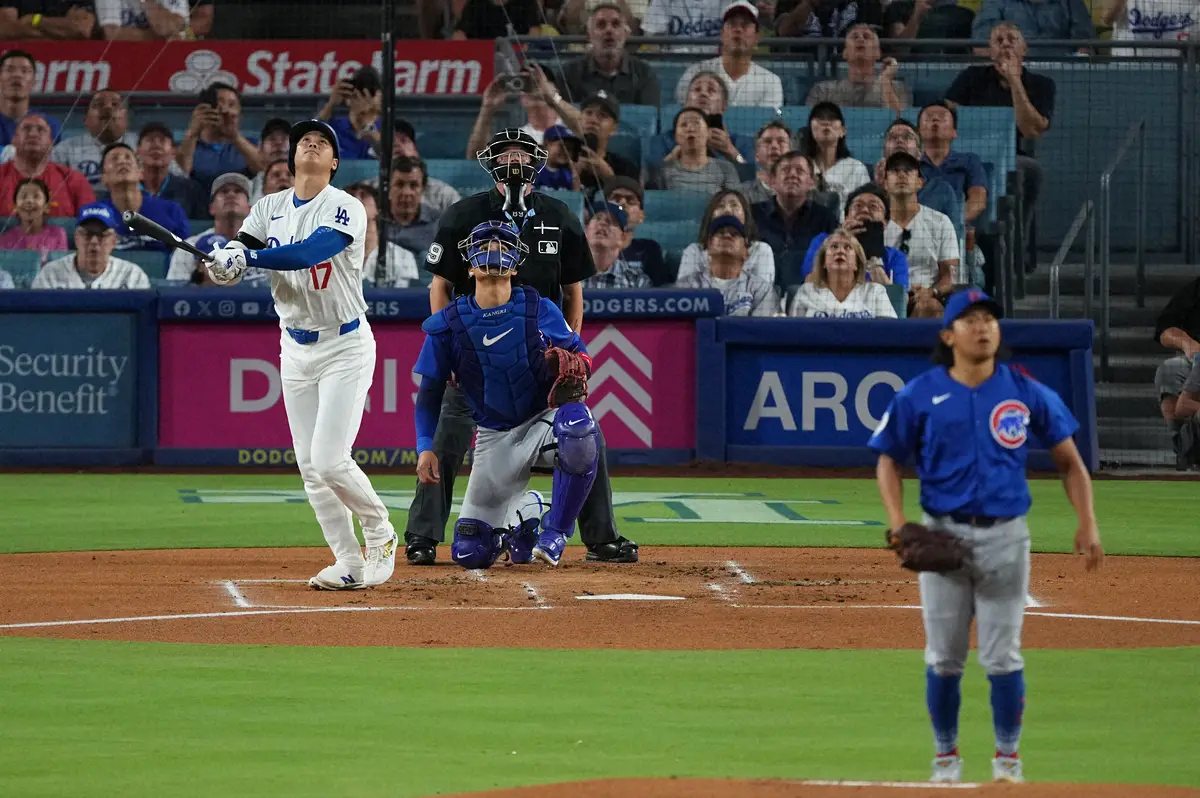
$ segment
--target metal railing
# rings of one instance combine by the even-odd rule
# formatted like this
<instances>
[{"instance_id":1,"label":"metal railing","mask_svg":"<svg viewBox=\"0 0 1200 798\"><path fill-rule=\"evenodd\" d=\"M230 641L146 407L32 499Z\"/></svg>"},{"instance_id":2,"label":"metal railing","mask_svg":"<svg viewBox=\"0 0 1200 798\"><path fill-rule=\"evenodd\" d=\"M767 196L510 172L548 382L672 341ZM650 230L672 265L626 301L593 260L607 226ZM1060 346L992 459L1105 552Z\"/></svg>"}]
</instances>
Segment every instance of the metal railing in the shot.
<instances>
[{"instance_id":1,"label":"metal railing","mask_svg":"<svg viewBox=\"0 0 1200 798\"><path fill-rule=\"evenodd\" d=\"M1111 186L1112 177L1132 144L1138 141L1138 176L1136 206L1137 221L1136 234L1136 301L1139 308L1145 306L1145 262L1144 245L1146 182L1146 160L1145 119L1141 118L1129 128L1120 146L1101 175L1099 206L1100 224L1100 289L1101 313L1099 346L1101 379L1107 381L1111 379L1111 371L1109 366L1111 317L1111 217L1112 209Z\"/></svg>"},{"instance_id":2,"label":"metal railing","mask_svg":"<svg viewBox=\"0 0 1200 798\"><path fill-rule=\"evenodd\" d=\"M1084 201L1074 219L1063 242L1050 265L1050 319L1060 319L1060 270L1079 233L1086 224L1083 300L1083 317L1091 319L1092 314L1095 271L1095 203L1090 199Z\"/></svg>"}]
</instances>

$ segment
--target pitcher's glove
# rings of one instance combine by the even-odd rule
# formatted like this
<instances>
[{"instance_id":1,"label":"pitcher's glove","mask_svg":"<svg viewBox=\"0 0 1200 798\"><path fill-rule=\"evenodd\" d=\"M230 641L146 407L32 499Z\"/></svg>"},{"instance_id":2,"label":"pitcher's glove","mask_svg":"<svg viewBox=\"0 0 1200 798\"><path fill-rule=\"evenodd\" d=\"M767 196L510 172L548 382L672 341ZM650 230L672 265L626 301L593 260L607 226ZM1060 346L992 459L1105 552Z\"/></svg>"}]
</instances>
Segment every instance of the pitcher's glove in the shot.
<instances>
[{"instance_id":1,"label":"pitcher's glove","mask_svg":"<svg viewBox=\"0 0 1200 798\"><path fill-rule=\"evenodd\" d=\"M886 545L899 556L902 567L914 571L948 572L957 570L965 566L970 556L970 549L959 537L945 531L930 529L922 525L910 522L903 525L898 531L886 531Z\"/></svg>"},{"instance_id":2,"label":"pitcher's glove","mask_svg":"<svg viewBox=\"0 0 1200 798\"><path fill-rule=\"evenodd\" d=\"M588 387L587 382L591 369L590 357L558 347L548 347L545 353L548 372L553 381L548 394L549 407L556 408L568 403L582 402L588 397Z\"/></svg>"}]
</instances>

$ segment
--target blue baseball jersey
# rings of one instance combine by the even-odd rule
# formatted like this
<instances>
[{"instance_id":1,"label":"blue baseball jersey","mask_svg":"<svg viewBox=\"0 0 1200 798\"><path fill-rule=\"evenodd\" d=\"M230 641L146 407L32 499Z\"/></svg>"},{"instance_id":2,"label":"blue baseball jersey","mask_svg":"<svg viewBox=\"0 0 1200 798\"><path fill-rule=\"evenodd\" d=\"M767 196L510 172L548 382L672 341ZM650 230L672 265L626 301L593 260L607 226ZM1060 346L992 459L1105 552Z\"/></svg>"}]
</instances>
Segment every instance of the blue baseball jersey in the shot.
<instances>
[{"instance_id":1,"label":"blue baseball jersey","mask_svg":"<svg viewBox=\"0 0 1200 798\"><path fill-rule=\"evenodd\" d=\"M473 296L462 296L421 325L427 335L413 371L442 384L454 373L477 425L488 429L505 430L519 426L547 409L547 394L551 381L545 365L544 351L550 345L586 354L582 340L567 324L559 308L552 302L542 299L533 289L514 286L512 301L494 308L480 309Z\"/></svg>"},{"instance_id":2,"label":"blue baseball jersey","mask_svg":"<svg viewBox=\"0 0 1200 798\"><path fill-rule=\"evenodd\" d=\"M1055 392L1013 366L998 365L992 377L974 389L955 381L944 367L933 368L914 379L895 395L867 446L903 464L915 457L920 484L920 504L929 515L942 516L954 513L994 517L1013 517L1026 514L1032 503L1026 477L1026 464L1031 434L1049 448L1071 437L1080 426Z\"/></svg>"}]
</instances>

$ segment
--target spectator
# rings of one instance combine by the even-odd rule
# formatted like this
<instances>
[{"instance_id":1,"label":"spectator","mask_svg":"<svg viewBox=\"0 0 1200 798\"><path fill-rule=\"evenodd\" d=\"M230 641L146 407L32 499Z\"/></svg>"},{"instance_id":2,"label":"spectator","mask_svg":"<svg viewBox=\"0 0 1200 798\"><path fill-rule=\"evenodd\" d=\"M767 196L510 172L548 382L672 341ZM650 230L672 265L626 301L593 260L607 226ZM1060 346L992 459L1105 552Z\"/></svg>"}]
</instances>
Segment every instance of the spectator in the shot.
<instances>
[{"instance_id":1,"label":"spectator","mask_svg":"<svg viewBox=\"0 0 1200 798\"><path fill-rule=\"evenodd\" d=\"M774 285L761 276L743 269L748 256L749 242L744 225L736 216L717 216L709 225L707 232L709 241L707 249L709 264L708 269L681 278L677 283L680 288L717 289L723 295L725 315L767 317L779 316L780 308L779 298Z\"/></svg>"},{"instance_id":2,"label":"spectator","mask_svg":"<svg viewBox=\"0 0 1200 798\"><path fill-rule=\"evenodd\" d=\"M104 151L101 158L102 180L109 194L101 203L111 207L118 222L117 230L120 235L116 247L121 250L138 249L167 252L171 249L157 239L141 235L126 227L121 216L126 211L134 211L157 223L184 240L190 235L188 219L179 205L173 202L155 197L141 187L142 171L135 152L129 145L119 142L109 145Z\"/></svg>"},{"instance_id":3,"label":"spectator","mask_svg":"<svg viewBox=\"0 0 1200 798\"><path fill-rule=\"evenodd\" d=\"M744 158L738 148L739 141L725 130L723 116L729 104L729 88L724 79L715 73L702 71L695 74L691 81L685 106L699 109L704 113L709 129L708 149L711 154L738 164L745 164ZM665 134L662 138L667 145L662 153L668 153L675 145L670 134ZM651 157L652 162L663 158Z\"/></svg>"},{"instance_id":4,"label":"spectator","mask_svg":"<svg viewBox=\"0 0 1200 798\"><path fill-rule=\"evenodd\" d=\"M879 282L866 282L867 259L862 246L854 234L844 228L836 231L827 237L816 253L811 280L802 284L792 301L788 311L788 316L813 318L898 318L883 284Z\"/></svg>"},{"instance_id":5,"label":"spectator","mask_svg":"<svg viewBox=\"0 0 1200 798\"><path fill-rule=\"evenodd\" d=\"M401 156L419 160L420 156L416 142L416 134L412 124L402 118L396 118L393 125L393 145L392 156L393 162ZM442 180L428 177L424 191L423 202L438 213L444 212L448 207L461 199L459 192ZM369 183L374 188L378 187L378 178L373 178Z\"/></svg>"},{"instance_id":6,"label":"spectator","mask_svg":"<svg viewBox=\"0 0 1200 798\"><path fill-rule=\"evenodd\" d=\"M264 173L262 196L268 195L294 187L294 177L286 159L281 159L271 163ZM252 206L261 196L252 200Z\"/></svg>"},{"instance_id":7,"label":"spectator","mask_svg":"<svg viewBox=\"0 0 1200 798\"><path fill-rule=\"evenodd\" d=\"M13 290L17 287L11 274L5 270L0 269L0 290Z\"/></svg>"},{"instance_id":8,"label":"spectator","mask_svg":"<svg viewBox=\"0 0 1200 798\"><path fill-rule=\"evenodd\" d=\"M290 151L290 133L291 125L287 120L280 118L272 118L266 122L260 134L259 149L264 164L270 165L281 160L286 162ZM266 194L263 189L267 168L253 177L252 183L251 204Z\"/></svg>"},{"instance_id":9,"label":"spectator","mask_svg":"<svg viewBox=\"0 0 1200 798\"><path fill-rule=\"evenodd\" d=\"M1089 40L1095 38L1095 30L1089 9L1082 0L1040 0L1036 4L1026 0L982 0L972 25L972 40L990 39L990 35L997 25L1003 22L1013 26L1019 30L1025 40Z\"/></svg>"},{"instance_id":10,"label":"spectator","mask_svg":"<svg viewBox=\"0 0 1200 798\"><path fill-rule=\"evenodd\" d=\"M625 45L630 33L630 27L618 3L613 0L603 0L592 9L587 23L588 53L566 64L557 80L558 90L570 100L590 96L603 90L619 103L658 106L660 102L660 85L657 75L648 62L627 52Z\"/></svg>"},{"instance_id":11,"label":"spectator","mask_svg":"<svg viewBox=\"0 0 1200 798\"><path fill-rule=\"evenodd\" d=\"M810 0L783 0L776 5L776 29L779 37L810 37L834 39L846 38L849 30L856 24L865 24L875 29L881 28L883 23L883 6L879 0Z\"/></svg>"},{"instance_id":12,"label":"spectator","mask_svg":"<svg viewBox=\"0 0 1200 798\"><path fill-rule=\"evenodd\" d=\"M769 201L774 198L770 174L778 158L791 149L791 131L782 120L774 119L765 124L758 132L755 139L755 157L756 175L753 180L742 183L738 188L751 205Z\"/></svg>"},{"instance_id":13,"label":"spectator","mask_svg":"<svg viewBox=\"0 0 1200 798\"><path fill-rule=\"evenodd\" d=\"M627 177L617 176L606 181L603 188L604 198L609 202L617 205L627 214L621 258L631 266L644 272L655 287L673 284L675 280L675 271L668 269L660 243L652 239L634 237L636 229L645 221L644 200L644 191L639 181Z\"/></svg>"},{"instance_id":14,"label":"spectator","mask_svg":"<svg viewBox=\"0 0 1200 798\"><path fill-rule=\"evenodd\" d=\"M95 0L96 14L105 39L112 40L165 40L181 38L189 22L190 12L188 0Z\"/></svg>"},{"instance_id":15,"label":"spectator","mask_svg":"<svg viewBox=\"0 0 1200 798\"><path fill-rule=\"evenodd\" d=\"M152 288L148 276L137 264L111 256L117 242L117 230L123 226L110 205L95 203L80 208L74 234L75 252L46 264L33 279L31 289L85 289L146 290Z\"/></svg>"},{"instance_id":16,"label":"spectator","mask_svg":"<svg viewBox=\"0 0 1200 798\"><path fill-rule=\"evenodd\" d=\"M180 261L189 272L185 272L181 281L191 285L206 287L216 287L220 285L214 281L203 260L179 250L176 255L182 256ZM195 240L189 239L200 250L210 252L219 248L223 248L229 241L227 237L211 232L194 237ZM167 281L175 281L174 275L178 272L176 268L176 258L173 254L171 261L171 267L167 277ZM253 272L263 271L252 267L247 269L239 283L244 285Z\"/></svg>"},{"instance_id":17,"label":"spectator","mask_svg":"<svg viewBox=\"0 0 1200 798\"><path fill-rule=\"evenodd\" d=\"M241 110L240 93L230 85L221 83L214 83L200 93L200 100L193 114L187 131L177 151L176 162L184 172L199 182L207 192L216 177L227 172L241 172L251 177L264 169L266 163L256 143L240 132Z\"/></svg>"},{"instance_id":18,"label":"spectator","mask_svg":"<svg viewBox=\"0 0 1200 798\"><path fill-rule=\"evenodd\" d=\"M412 253L396 244L388 242L385 258L381 260L379 246L377 190L364 181L347 187L346 191L363 203L367 220L365 255L362 270L363 279L376 288L402 289L419 284L420 275L415 257Z\"/></svg>"},{"instance_id":19,"label":"spectator","mask_svg":"<svg viewBox=\"0 0 1200 798\"><path fill-rule=\"evenodd\" d=\"M666 36L698 40L711 40L719 37L723 23L722 16L725 0L650 0L642 26L645 36ZM692 47L672 47L671 51L677 53L706 51L711 52L710 48Z\"/></svg>"},{"instance_id":20,"label":"spectator","mask_svg":"<svg viewBox=\"0 0 1200 798\"><path fill-rule=\"evenodd\" d=\"M480 110L475 122L467 145L465 157L469 160L474 160L478 152L485 148L493 132L493 122L497 110L512 94L507 89L505 75L499 75L485 89L481 101ZM538 144L542 144L545 130L564 122L549 104L537 94L526 91L517 95L527 117L527 123L519 128L530 135ZM528 70L522 73L528 86L536 92L537 80Z\"/></svg>"},{"instance_id":21,"label":"spectator","mask_svg":"<svg viewBox=\"0 0 1200 798\"><path fill-rule=\"evenodd\" d=\"M1111 39L1115 42L1170 42L1179 43L1193 41L1200 35L1200 14L1193 0L1181 3L1177 0L1112 0L1106 4L1099 20L1101 24L1112 28ZM1112 49L1111 55L1122 57L1181 57L1186 51L1181 49L1157 48L1132 48L1122 47Z\"/></svg>"},{"instance_id":22,"label":"spectator","mask_svg":"<svg viewBox=\"0 0 1200 798\"><path fill-rule=\"evenodd\" d=\"M923 107L919 114L920 137L924 144L921 165L922 177L928 180L935 177L945 180L955 191L956 199L962 203L966 228L966 252L975 249L975 227L988 202L987 177L981 158L973 153L952 151L952 141L957 138L957 113L941 102Z\"/></svg>"},{"instance_id":23,"label":"spectator","mask_svg":"<svg viewBox=\"0 0 1200 798\"><path fill-rule=\"evenodd\" d=\"M960 238L966 233L961 227L962 213L962 203L953 187L940 177L931 172L927 175L923 169L922 174L924 184L918 193L918 203L945 214L954 223L956 232ZM876 162L874 169L874 183L882 189L885 185L885 166L887 158L895 152L906 152L919 160L922 156L922 139L913 124L905 119L896 119L888 127L884 139L883 157Z\"/></svg>"},{"instance_id":24,"label":"spectator","mask_svg":"<svg viewBox=\"0 0 1200 798\"><path fill-rule=\"evenodd\" d=\"M381 147L379 121L381 110L382 96L380 76L373 67L364 66L352 78L338 82L326 103L318 113L318 118L329 123L338 136L339 159L364 160L377 158ZM347 113L335 115L335 109L344 105L347 109Z\"/></svg>"},{"instance_id":25,"label":"spectator","mask_svg":"<svg viewBox=\"0 0 1200 798\"><path fill-rule=\"evenodd\" d=\"M1024 208L1022 226L1025 234L1022 240L1028 242L1042 179L1042 169L1034 157L1034 141L1049 129L1054 109L1056 86L1051 78L1028 71L1022 64L1028 48L1020 31L1012 22L999 22L991 28L989 44L992 65L967 67L957 75L945 94L946 105L954 111L959 105L1013 107L1017 128L1017 151L1016 164Z\"/></svg>"},{"instance_id":26,"label":"spectator","mask_svg":"<svg viewBox=\"0 0 1200 798\"><path fill-rule=\"evenodd\" d=\"M959 243L951 222L945 215L919 204L917 194L921 183L920 162L908 153L898 152L888 158L885 167L885 187L889 198L891 218L885 229L885 245L901 250L908 258L910 297L908 315L921 318L941 318L944 300L951 292L959 262Z\"/></svg>"},{"instance_id":27,"label":"spectator","mask_svg":"<svg viewBox=\"0 0 1200 798\"><path fill-rule=\"evenodd\" d=\"M16 183L13 199L18 223L0 235L0 250L34 250L40 252L44 259L47 252L64 250L68 249L65 229L56 225L47 224L46 220L50 199L49 190L44 182L35 178L25 178Z\"/></svg>"},{"instance_id":28,"label":"spectator","mask_svg":"<svg viewBox=\"0 0 1200 798\"><path fill-rule=\"evenodd\" d=\"M817 176L823 178L824 187L837 194L837 205L839 213L849 195L858 188L870 181L870 175L862 162L852 157L846 142L846 131L843 114L835 103L823 102L813 107L809 115L808 125L801 131L799 150L810 158L817 169Z\"/></svg>"},{"instance_id":29,"label":"spectator","mask_svg":"<svg viewBox=\"0 0 1200 798\"><path fill-rule=\"evenodd\" d=\"M1186 285L1171 299L1156 319L1155 340L1174 354L1158 367L1155 377L1155 386L1160 403L1160 411L1171 429L1178 469L1200 464L1200 407L1197 403L1200 391L1200 277Z\"/></svg>"},{"instance_id":30,"label":"spectator","mask_svg":"<svg viewBox=\"0 0 1200 798\"><path fill-rule=\"evenodd\" d=\"M426 251L433 242L441 212L435 211L422 202L424 186L427 180L427 169L423 160L407 158L393 160L389 196L391 208L391 222L388 229L389 240L408 250L422 260Z\"/></svg>"},{"instance_id":31,"label":"spectator","mask_svg":"<svg viewBox=\"0 0 1200 798\"><path fill-rule=\"evenodd\" d=\"M196 39L201 39L209 37L212 31L214 18L213 0L192 0L188 28L185 32L185 38Z\"/></svg>"},{"instance_id":32,"label":"spectator","mask_svg":"<svg viewBox=\"0 0 1200 798\"><path fill-rule=\"evenodd\" d=\"M837 213L811 199L816 181L814 165L809 157L798 151L790 151L777 160L772 172L772 187L776 195L772 201L753 206L752 212L760 236L775 254L776 284L784 289L802 282L803 258L815 236L822 233L830 233L838 227Z\"/></svg>"},{"instance_id":33,"label":"spectator","mask_svg":"<svg viewBox=\"0 0 1200 798\"><path fill-rule=\"evenodd\" d=\"M682 105L687 103L693 77L700 72L711 72L719 76L728 90L727 106L752 106L779 109L783 108L783 89L779 76L767 69L752 62L753 53L759 42L758 7L747 0L737 0L726 7L723 13L721 31L721 54L717 57L693 64L681 77L676 88L676 102Z\"/></svg>"},{"instance_id":34,"label":"spectator","mask_svg":"<svg viewBox=\"0 0 1200 798\"><path fill-rule=\"evenodd\" d=\"M125 100L117 91L101 90L92 95L84 120L85 133L61 140L52 150L51 157L55 162L75 169L83 174L94 188L101 183L100 157L107 146L119 141L131 147L136 146L137 140L128 130L128 115Z\"/></svg>"},{"instance_id":35,"label":"spectator","mask_svg":"<svg viewBox=\"0 0 1200 798\"><path fill-rule=\"evenodd\" d=\"M580 183L575 164L580 160L583 141L564 125L556 125L545 131L543 141L547 154L545 166L535 175L534 187L549 190L569 190L576 191L580 189Z\"/></svg>"},{"instance_id":36,"label":"spectator","mask_svg":"<svg viewBox=\"0 0 1200 798\"><path fill-rule=\"evenodd\" d=\"M882 71L877 75L875 69L881 58L880 42L876 33L866 24L857 24L852 27L847 34L842 56L848 67L847 78L818 82L808 93L806 104L812 106L822 103L831 103L841 107L892 108L898 115L911 104L911 92L896 76L899 66L895 58L884 59Z\"/></svg>"},{"instance_id":37,"label":"spectator","mask_svg":"<svg viewBox=\"0 0 1200 798\"><path fill-rule=\"evenodd\" d=\"M96 22L93 0L4 0L0 5L0 40L84 40L93 38Z\"/></svg>"},{"instance_id":38,"label":"spectator","mask_svg":"<svg viewBox=\"0 0 1200 798\"><path fill-rule=\"evenodd\" d=\"M725 189L712 196L700 224L698 241L687 245L682 254L677 280L682 280L694 274L706 271L709 265L708 251L711 238L710 228L714 218L731 215L742 222L748 247L747 257L743 266L743 270L774 285L776 273L774 255L769 245L758 240L751 205L745 196L736 189Z\"/></svg>"},{"instance_id":39,"label":"spectator","mask_svg":"<svg viewBox=\"0 0 1200 798\"><path fill-rule=\"evenodd\" d=\"M216 247L209 248L201 247L198 242L206 237L218 236L228 241L236 237L250 211L250 193L252 189L249 179L238 173L228 173L217 178L213 183L207 215L213 219L213 226L196 235L188 237L187 241L207 253ZM167 276L168 280L188 280L195 268L195 257L181 249L176 249L171 255ZM254 282L266 282L268 274L257 268L247 269L243 282L252 277L259 277ZM257 271L259 275L250 275Z\"/></svg>"},{"instance_id":40,"label":"spectator","mask_svg":"<svg viewBox=\"0 0 1200 798\"><path fill-rule=\"evenodd\" d=\"M194 180L181 173L175 161L176 149L172 131L161 123L151 122L143 127L137 138L137 155L142 168L142 188L151 196L178 204L189 219L208 219L208 201L203 188Z\"/></svg>"},{"instance_id":41,"label":"spectator","mask_svg":"<svg viewBox=\"0 0 1200 798\"><path fill-rule=\"evenodd\" d=\"M18 123L13 141L14 155L12 160L0 166L0 215L12 215L16 184L20 179L33 177L40 178L48 187L50 198L48 216L74 216L83 206L95 201L94 191L80 172L49 161L52 144L52 130L49 122L40 114L29 114Z\"/></svg>"},{"instance_id":42,"label":"spectator","mask_svg":"<svg viewBox=\"0 0 1200 798\"><path fill-rule=\"evenodd\" d=\"M662 166L658 178L658 186L670 190L693 191L711 194L722 188L735 187L739 182L736 169L727 161L711 157L708 151L709 129L705 115L699 108L685 107L677 113L673 126L675 134L676 146Z\"/></svg>"},{"instance_id":43,"label":"spectator","mask_svg":"<svg viewBox=\"0 0 1200 798\"><path fill-rule=\"evenodd\" d=\"M855 191L848 200L845 210L845 221L842 229L855 237L865 253L867 260L866 280L886 285L895 284L909 287L908 260L904 252L884 244L884 233L890 218L890 207L887 194L878 185L868 184ZM803 269L804 280L809 280L819 250L829 236L821 233L813 239L806 254Z\"/></svg>"},{"instance_id":44,"label":"spectator","mask_svg":"<svg viewBox=\"0 0 1200 798\"><path fill-rule=\"evenodd\" d=\"M0 55L0 148L13 143L16 136L16 129L21 121L31 114L30 101L36 75L36 62L31 55L21 50L11 49ZM50 127L52 142L58 140L60 133L60 125L58 121L44 114L42 116Z\"/></svg>"},{"instance_id":45,"label":"spectator","mask_svg":"<svg viewBox=\"0 0 1200 798\"><path fill-rule=\"evenodd\" d=\"M650 278L644 271L629 264L621 257L627 224L627 215L621 207L612 202L602 202L589 210L587 223L585 229L586 238L597 272L583 281L583 288L589 289L651 288L652 284Z\"/></svg>"},{"instance_id":46,"label":"spectator","mask_svg":"<svg viewBox=\"0 0 1200 798\"><path fill-rule=\"evenodd\" d=\"M542 25L544 18L538 0L466 0L451 38L455 40L478 39L494 40L510 35L509 28L517 35L529 35L531 28Z\"/></svg>"},{"instance_id":47,"label":"spectator","mask_svg":"<svg viewBox=\"0 0 1200 798\"><path fill-rule=\"evenodd\" d=\"M598 190L604 181L616 175L638 179L641 173L640 167L618 154L607 151L609 144L618 127L621 109L615 99L602 90L584 99L579 111L564 101L539 69L534 75L539 91L549 98L550 107L565 121L566 125L581 135L579 151L572 154L572 161L578 174L580 187L591 192Z\"/></svg>"}]
</instances>

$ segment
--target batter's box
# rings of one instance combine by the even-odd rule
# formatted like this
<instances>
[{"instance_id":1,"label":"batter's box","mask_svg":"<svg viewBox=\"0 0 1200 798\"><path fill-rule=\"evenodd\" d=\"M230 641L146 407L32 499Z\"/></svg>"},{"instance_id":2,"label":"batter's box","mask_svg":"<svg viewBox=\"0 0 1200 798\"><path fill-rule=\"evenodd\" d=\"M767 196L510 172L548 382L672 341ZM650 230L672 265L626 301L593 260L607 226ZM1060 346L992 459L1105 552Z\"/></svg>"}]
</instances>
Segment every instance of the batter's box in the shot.
<instances>
[{"instance_id":1,"label":"batter's box","mask_svg":"<svg viewBox=\"0 0 1200 798\"><path fill-rule=\"evenodd\" d=\"M919 587L913 583L866 580L818 579L793 579L739 585L736 602L744 606L818 606L827 604L910 605L919 602Z\"/></svg>"},{"instance_id":2,"label":"batter's box","mask_svg":"<svg viewBox=\"0 0 1200 798\"><path fill-rule=\"evenodd\" d=\"M394 578L383 585L362 590L344 591L318 591L308 587L306 580L236 580L229 582L241 597L241 602L234 596L235 605L245 608L304 608L354 606L423 610L490 609L526 609L531 603L525 589L505 579L493 579L490 575L453 569L437 569L428 577Z\"/></svg>"},{"instance_id":3,"label":"batter's box","mask_svg":"<svg viewBox=\"0 0 1200 798\"><path fill-rule=\"evenodd\" d=\"M652 602L659 606L680 606L694 600L710 602L714 599L711 590L703 579L694 576L665 578L653 568L605 567L589 567L528 570L516 567L503 571L503 578L515 580L527 589L531 589L543 603L556 607L587 606L594 602Z\"/></svg>"}]
</instances>

